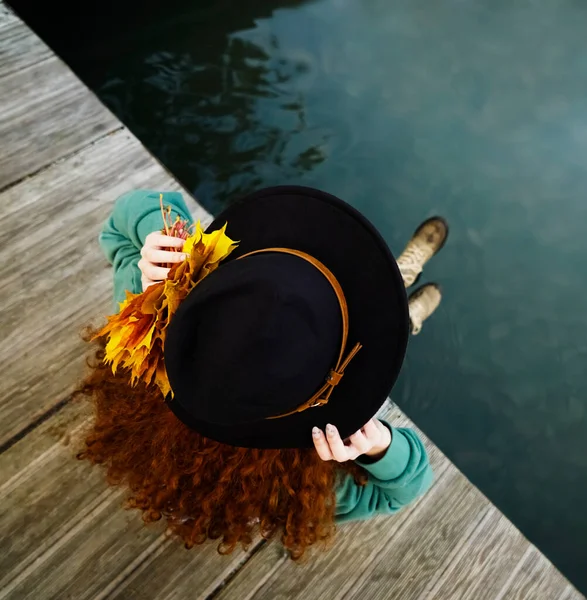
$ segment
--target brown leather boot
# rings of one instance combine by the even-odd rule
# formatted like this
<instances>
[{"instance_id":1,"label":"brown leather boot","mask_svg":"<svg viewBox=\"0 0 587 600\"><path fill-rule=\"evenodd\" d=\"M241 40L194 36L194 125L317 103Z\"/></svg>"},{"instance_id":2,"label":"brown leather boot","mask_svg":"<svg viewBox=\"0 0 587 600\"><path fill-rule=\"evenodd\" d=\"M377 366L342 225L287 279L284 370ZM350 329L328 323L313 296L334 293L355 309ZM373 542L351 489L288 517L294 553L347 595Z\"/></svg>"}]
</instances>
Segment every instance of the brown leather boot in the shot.
<instances>
[{"instance_id":1,"label":"brown leather boot","mask_svg":"<svg viewBox=\"0 0 587 600\"><path fill-rule=\"evenodd\" d=\"M397 261L406 289L416 283L422 271L424 266L444 245L448 236L448 224L444 218L436 216L428 219L419 226Z\"/></svg>"},{"instance_id":2,"label":"brown leather boot","mask_svg":"<svg viewBox=\"0 0 587 600\"><path fill-rule=\"evenodd\" d=\"M409 313L411 324L411 334L416 335L421 331L423 323L436 309L439 305L442 297L441 293L441 289L439 285L434 283L430 283L422 286L415 290L408 298Z\"/></svg>"}]
</instances>

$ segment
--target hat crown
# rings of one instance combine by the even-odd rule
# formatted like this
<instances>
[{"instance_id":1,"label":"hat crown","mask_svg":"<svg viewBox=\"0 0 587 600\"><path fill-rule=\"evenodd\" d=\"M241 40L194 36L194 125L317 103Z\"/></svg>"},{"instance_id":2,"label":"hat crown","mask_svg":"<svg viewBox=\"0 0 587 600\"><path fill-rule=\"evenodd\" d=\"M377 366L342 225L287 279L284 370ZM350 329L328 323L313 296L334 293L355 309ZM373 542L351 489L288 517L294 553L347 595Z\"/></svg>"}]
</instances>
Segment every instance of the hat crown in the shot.
<instances>
[{"instance_id":1,"label":"hat crown","mask_svg":"<svg viewBox=\"0 0 587 600\"><path fill-rule=\"evenodd\" d=\"M222 425L243 424L276 415L295 408L312 396L324 381L340 350L342 323L340 305L330 283L317 268L299 257L277 253L269 253L247 257L226 263L196 286L183 303L170 325L165 351L167 369L172 389L181 392L182 407L199 420ZM176 386L185 388L188 381L190 389L176 390ZM181 321L181 330L173 325Z\"/></svg>"}]
</instances>

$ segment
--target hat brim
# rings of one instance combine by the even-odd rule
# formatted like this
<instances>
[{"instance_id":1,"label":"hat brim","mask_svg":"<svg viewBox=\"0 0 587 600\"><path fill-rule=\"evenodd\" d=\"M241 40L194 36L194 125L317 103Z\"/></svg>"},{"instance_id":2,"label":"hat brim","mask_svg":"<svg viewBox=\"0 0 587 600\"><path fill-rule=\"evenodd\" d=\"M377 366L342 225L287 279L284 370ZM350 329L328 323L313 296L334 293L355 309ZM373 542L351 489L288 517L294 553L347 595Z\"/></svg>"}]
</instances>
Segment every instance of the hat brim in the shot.
<instances>
[{"instance_id":1,"label":"hat brim","mask_svg":"<svg viewBox=\"0 0 587 600\"><path fill-rule=\"evenodd\" d=\"M365 217L342 200L318 190L296 186L265 188L234 203L214 220L206 231L213 231L228 223L227 234L240 244L226 261L234 260L251 251L272 247L292 248L306 252L325 264L336 276L346 296L350 322L348 348L359 342L364 346L348 367L342 380L334 390L328 404L278 419L266 419L243 425L218 425L194 419L182 406L181 398L176 397L168 403L174 413L185 423L207 437L234 446L262 448L303 448L313 446L311 432L313 425L323 429L329 423L336 425L343 439L357 431L371 419L387 398L397 378L404 359L409 333L409 316L405 288L396 261L381 235Z\"/></svg>"}]
</instances>

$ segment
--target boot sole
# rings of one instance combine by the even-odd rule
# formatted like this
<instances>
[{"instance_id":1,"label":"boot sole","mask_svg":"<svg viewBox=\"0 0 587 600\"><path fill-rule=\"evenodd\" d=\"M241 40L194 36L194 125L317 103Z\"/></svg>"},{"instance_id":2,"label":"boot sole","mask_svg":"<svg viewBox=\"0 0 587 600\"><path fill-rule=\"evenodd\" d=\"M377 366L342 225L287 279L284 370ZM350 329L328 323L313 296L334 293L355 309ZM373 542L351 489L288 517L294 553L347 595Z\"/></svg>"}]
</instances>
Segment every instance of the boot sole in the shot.
<instances>
[{"instance_id":1,"label":"boot sole","mask_svg":"<svg viewBox=\"0 0 587 600\"><path fill-rule=\"evenodd\" d=\"M427 287L432 287L436 288L441 296L442 298L442 288L439 284L432 282L434 283L428 283L423 285L419 287L411 293L408 297L408 304L412 300L420 296Z\"/></svg>"}]
</instances>

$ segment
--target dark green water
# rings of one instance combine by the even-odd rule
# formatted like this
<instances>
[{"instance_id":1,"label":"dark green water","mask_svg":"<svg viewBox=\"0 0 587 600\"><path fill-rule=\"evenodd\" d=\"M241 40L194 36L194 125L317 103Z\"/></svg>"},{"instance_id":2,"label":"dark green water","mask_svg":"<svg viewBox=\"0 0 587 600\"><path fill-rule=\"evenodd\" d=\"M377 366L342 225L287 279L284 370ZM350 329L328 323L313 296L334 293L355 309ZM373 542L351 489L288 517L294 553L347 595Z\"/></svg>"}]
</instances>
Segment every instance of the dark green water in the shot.
<instances>
[{"instance_id":1,"label":"dark green water","mask_svg":"<svg viewBox=\"0 0 587 600\"><path fill-rule=\"evenodd\" d=\"M485 494L585 592L587 580L587 266L587 5L574 0L505 2L500 0L320 0L312 3L258 2L237 10L224 1L192 9L185 0L151 11L132 11L117 25L63 29L39 21L32 23L146 145L214 213L244 192L270 184L297 183L323 188L351 202L376 223L395 252L400 252L418 222L437 212L450 220L451 234L446 248L426 268L423 281L439 281L445 291L442 306L412 345L393 399Z\"/></svg>"}]
</instances>

